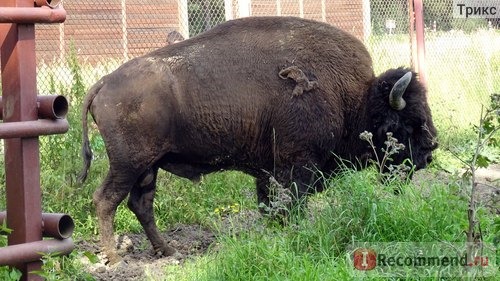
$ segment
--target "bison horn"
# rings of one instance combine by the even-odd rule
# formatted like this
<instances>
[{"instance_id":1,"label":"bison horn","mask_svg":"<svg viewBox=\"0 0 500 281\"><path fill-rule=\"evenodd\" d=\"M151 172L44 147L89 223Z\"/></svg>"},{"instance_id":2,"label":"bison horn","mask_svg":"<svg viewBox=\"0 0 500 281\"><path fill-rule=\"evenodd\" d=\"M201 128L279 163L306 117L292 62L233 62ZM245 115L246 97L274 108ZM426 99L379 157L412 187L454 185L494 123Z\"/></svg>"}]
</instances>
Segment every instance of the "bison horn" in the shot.
<instances>
[{"instance_id":1,"label":"bison horn","mask_svg":"<svg viewBox=\"0 0 500 281\"><path fill-rule=\"evenodd\" d=\"M408 72L400 78L394 85L389 95L389 102L391 107L396 110L402 110L406 106L406 102L405 101L402 97L405 92L405 91L411 80L412 76L412 72Z\"/></svg>"}]
</instances>

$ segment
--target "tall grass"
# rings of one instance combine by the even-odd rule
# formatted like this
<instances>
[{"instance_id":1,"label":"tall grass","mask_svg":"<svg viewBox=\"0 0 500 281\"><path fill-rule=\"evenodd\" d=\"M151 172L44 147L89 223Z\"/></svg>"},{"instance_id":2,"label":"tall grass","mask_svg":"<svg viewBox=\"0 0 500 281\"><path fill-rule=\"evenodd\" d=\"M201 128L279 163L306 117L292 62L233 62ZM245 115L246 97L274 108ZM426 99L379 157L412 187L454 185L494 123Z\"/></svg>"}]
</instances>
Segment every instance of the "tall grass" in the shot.
<instances>
[{"instance_id":1,"label":"tall grass","mask_svg":"<svg viewBox=\"0 0 500 281\"><path fill-rule=\"evenodd\" d=\"M314 196L309 204L309 214L307 219L300 219L287 226L269 225L265 228L255 227L234 235L219 235L220 248L206 256L187 263L184 268L166 267L167 280L352 280L350 273L352 265L347 263L347 249L352 242L367 241L373 242L448 241L460 242L464 240L463 231L466 224L467 199L458 195L456 185L436 182L432 179L423 182L418 186L411 184L402 186L405 192L397 197L392 193L394 186L380 186L373 169L361 172L347 171L339 177L328 181L329 188L324 193ZM482 217L483 232L489 241L494 237L492 217ZM257 223L266 223L264 219Z\"/></svg>"}]
</instances>

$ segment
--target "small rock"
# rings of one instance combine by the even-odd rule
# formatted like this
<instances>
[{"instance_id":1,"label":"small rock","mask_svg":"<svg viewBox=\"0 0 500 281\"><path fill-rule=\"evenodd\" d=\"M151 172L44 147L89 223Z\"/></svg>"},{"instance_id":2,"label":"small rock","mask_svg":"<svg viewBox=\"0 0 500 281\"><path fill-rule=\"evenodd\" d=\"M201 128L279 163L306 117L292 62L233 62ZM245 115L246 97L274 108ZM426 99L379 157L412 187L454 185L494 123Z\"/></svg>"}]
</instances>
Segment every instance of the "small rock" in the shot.
<instances>
[{"instance_id":1,"label":"small rock","mask_svg":"<svg viewBox=\"0 0 500 281\"><path fill-rule=\"evenodd\" d=\"M126 235L118 237L117 238L117 250L119 254L124 254L128 252L132 252L134 249L133 243L131 239Z\"/></svg>"},{"instance_id":2,"label":"small rock","mask_svg":"<svg viewBox=\"0 0 500 281\"><path fill-rule=\"evenodd\" d=\"M106 272L107 268L106 270L106 266L102 265L101 265L97 267L95 271L98 273L102 273Z\"/></svg>"},{"instance_id":3,"label":"small rock","mask_svg":"<svg viewBox=\"0 0 500 281\"><path fill-rule=\"evenodd\" d=\"M171 247L176 248L176 249L180 247L182 245L178 242L180 241L174 240L170 240L168 243Z\"/></svg>"}]
</instances>

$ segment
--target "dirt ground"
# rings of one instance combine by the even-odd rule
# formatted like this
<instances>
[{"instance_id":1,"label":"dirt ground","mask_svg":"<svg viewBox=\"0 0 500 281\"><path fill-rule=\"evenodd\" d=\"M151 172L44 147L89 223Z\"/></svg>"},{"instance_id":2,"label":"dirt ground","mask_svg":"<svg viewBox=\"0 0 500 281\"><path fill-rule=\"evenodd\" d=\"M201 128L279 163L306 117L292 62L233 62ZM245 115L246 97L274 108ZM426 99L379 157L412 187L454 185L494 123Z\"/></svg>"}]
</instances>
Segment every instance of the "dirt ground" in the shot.
<instances>
[{"instance_id":1,"label":"dirt ground","mask_svg":"<svg viewBox=\"0 0 500 281\"><path fill-rule=\"evenodd\" d=\"M216 239L214 232L198 225L184 225L180 224L162 234L168 244L178 250L181 255L174 257L155 257L145 234L132 234L122 235L117 238L119 252L124 258L121 263L110 267L103 263L90 264L86 258L81 259L87 266L87 270L98 280L162 280L164 275L163 268L167 265L175 265L182 264L186 259L205 254ZM482 203L490 209L492 213L500 214L500 165L493 165L488 169L482 169L477 172L478 180L478 197ZM231 228L237 227L241 230L255 227L259 215L257 212L243 211L236 222L232 220L230 225L222 223L221 229L228 231L239 231ZM79 250L92 252L100 255L97 239L96 241L86 241L76 242ZM413 180L417 182L436 177L424 170L417 173ZM443 173L436 176L445 182L451 175Z\"/></svg>"},{"instance_id":2,"label":"dirt ground","mask_svg":"<svg viewBox=\"0 0 500 281\"><path fill-rule=\"evenodd\" d=\"M160 258L155 256L145 234L132 234L122 235L118 237L118 246L119 252L123 257L123 261L110 267L101 262L94 264L89 264L88 260L84 257L82 260L87 266L90 273L98 280L145 280L146 278L150 280L161 280L164 274L163 269L165 265L176 265L182 263L187 258L203 254L215 240L214 234L209 230L197 225L184 225L180 224L163 234L164 238L170 246L175 247L181 255L174 257L162 257ZM82 241L77 244L77 249L84 251L88 251L97 254L100 259L103 260L98 247L98 240L94 241Z\"/></svg>"},{"instance_id":3,"label":"dirt ground","mask_svg":"<svg viewBox=\"0 0 500 281\"><path fill-rule=\"evenodd\" d=\"M476 173L478 178L478 196L480 201L495 214L500 215L500 164L495 164L486 169L481 169Z\"/></svg>"}]
</instances>

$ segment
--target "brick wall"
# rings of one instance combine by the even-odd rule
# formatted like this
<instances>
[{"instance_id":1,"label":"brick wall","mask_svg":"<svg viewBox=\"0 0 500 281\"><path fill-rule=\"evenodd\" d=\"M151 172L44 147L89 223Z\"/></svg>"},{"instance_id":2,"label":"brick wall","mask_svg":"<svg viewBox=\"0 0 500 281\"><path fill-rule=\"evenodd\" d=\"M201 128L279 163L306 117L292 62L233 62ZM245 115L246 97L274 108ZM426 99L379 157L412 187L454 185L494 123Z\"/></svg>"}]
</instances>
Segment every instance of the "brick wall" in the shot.
<instances>
[{"instance_id":1,"label":"brick wall","mask_svg":"<svg viewBox=\"0 0 500 281\"><path fill-rule=\"evenodd\" d=\"M278 0L251 0L251 15L256 16L272 15L295 16L327 22L350 32L360 39L364 39L363 0Z\"/></svg>"},{"instance_id":2,"label":"brick wall","mask_svg":"<svg viewBox=\"0 0 500 281\"><path fill-rule=\"evenodd\" d=\"M40 24L36 25L37 51L37 59L47 62L64 57L67 52L72 44L80 57L87 61L92 62L101 60L105 57L124 59L134 57L165 45L167 32L178 29L178 11L177 0L148 0L144 1L116 0L73 0L64 2L64 7L67 12L67 18L64 24L58 25L48 25Z\"/></svg>"},{"instance_id":3,"label":"brick wall","mask_svg":"<svg viewBox=\"0 0 500 281\"><path fill-rule=\"evenodd\" d=\"M185 26L187 19L183 22L179 22L179 11L186 9L187 3L191 0L146 0L142 1L122 0L70 0L63 3L68 15L65 23L60 25L48 25L40 24L36 25L37 51L37 60L49 63L54 60L61 59L68 53L70 46L74 46L80 59L90 62L101 61L107 58L113 58L123 60L137 56L165 45L168 32L175 30L188 30ZM240 16L241 3L247 3L249 15L256 16L270 15L297 16L327 22L340 27L352 33L359 38L363 38L363 13L362 6L363 0L231 0L224 2L233 4L232 10L233 18Z\"/></svg>"}]
</instances>

